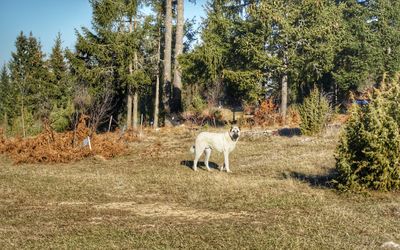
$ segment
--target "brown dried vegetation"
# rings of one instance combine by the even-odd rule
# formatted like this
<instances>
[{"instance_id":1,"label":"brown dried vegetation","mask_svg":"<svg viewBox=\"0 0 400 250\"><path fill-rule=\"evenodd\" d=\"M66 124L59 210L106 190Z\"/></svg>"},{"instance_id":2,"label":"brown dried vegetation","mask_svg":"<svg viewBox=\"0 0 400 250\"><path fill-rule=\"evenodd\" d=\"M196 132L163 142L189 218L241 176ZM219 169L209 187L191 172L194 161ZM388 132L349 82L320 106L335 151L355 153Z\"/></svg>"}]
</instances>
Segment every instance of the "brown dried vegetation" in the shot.
<instances>
[{"instance_id":1,"label":"brown dried vegetation","mask_svg":"<svg viewBox=\"0 0 400 250\"><path fill-rule=\"evenodd\" d=\"M24 163L50 163L69 162L79 160L84 158L98 155L108 159L125 153L127 149L127 142L137 141L138 137L134 132L129 130L124 133L117 131L113 133L107 133L101 134L91 133L90 129L86 126L86 116L82 116L77 125L75 132L71 131L60 133L53 131L50 127L45 125L44 131L40 134L34 137L22 138L5 138L3 132L0 130L0 154L5 154L9 156L15 164ZM82 141L90 135L91 150L88 145L84 146Z\"/></svg>"}]
</instances>

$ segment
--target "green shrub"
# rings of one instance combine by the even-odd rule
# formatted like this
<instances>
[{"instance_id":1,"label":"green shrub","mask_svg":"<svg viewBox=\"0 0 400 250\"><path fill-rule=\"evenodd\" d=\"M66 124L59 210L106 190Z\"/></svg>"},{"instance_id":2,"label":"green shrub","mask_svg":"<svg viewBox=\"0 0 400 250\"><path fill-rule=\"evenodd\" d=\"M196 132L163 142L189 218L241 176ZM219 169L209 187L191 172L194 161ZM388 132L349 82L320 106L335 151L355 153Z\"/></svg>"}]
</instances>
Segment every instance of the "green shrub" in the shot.
<instances>
[{"instance_id":1,"label":"green shrub","mask_svg":"<svg viewBox=\"0 0 400 250\"><path fill-rule=\"evenodd\" d=\"M338 172L338 176L335 181L341 190L352 190L371 189L384 191L400 189L400 135L399 131L400 119L399 113L400 107L400 89L398 84L394 84L388 87L384 87L381 91L375 90L368 105L358 106L354 104L351 110L351 114L347 124L340 137L340 141L336 151L336 168Z\"/></svg>"},{"instance_id":2,"label":"green shrub","mask_svg":"<svg viewBox=\"0 0 400 250\"><path fill-rule=\"evenodd\" d=\"M51 126L54 130L58 132L62 132L66 130L70 125L71 120L70 120L72 113L73 115L74 109L72 103L68 103L65 107L60 107L54 106L50 113L50 120Z\"/></svg>"},{"instance_id":3,"label":"green shrub","mask_svg":"<svg viewBox=\"0 0 400 250\"><path fill-rule=\"evenodd\" d=\"M304 102L298 107L298 111L301 119L300 128L303 135L313 135L321 132L325 126L329 116L330 110L330 106L328 101L326 97L319 92L317 88L314 88L311 92L309 96L305 98Z\"/></svg>"},{"instance_id":4,"label":"green shrub","mask_svg":"<svg viewBox=\"0 0 400 250\"><path fill-rule=\"evenodd\" d=\"M197 94L193 96L192 103L191 102L192 106L190 109L197 113L201 114L202 112L207 106L206 102L203 99L199 94Z\"/></svg>"},{"instance_id":5,"label":"green shrub","mask_svg":"<svg viewBox=\"0 0 400 250\"><path fill-rule=\"evenodd\" d=\"M42 131L42 122L39 120L34 118L33 114L30 112L25 111L24 114L24 119L22 119L22 116L18 116L13 119L12 123L7 132L8 135L13 136L20 136L22 137L24 133L24 128L26 136L34 136L38 134Z\"/></svg>"}]
</instances>

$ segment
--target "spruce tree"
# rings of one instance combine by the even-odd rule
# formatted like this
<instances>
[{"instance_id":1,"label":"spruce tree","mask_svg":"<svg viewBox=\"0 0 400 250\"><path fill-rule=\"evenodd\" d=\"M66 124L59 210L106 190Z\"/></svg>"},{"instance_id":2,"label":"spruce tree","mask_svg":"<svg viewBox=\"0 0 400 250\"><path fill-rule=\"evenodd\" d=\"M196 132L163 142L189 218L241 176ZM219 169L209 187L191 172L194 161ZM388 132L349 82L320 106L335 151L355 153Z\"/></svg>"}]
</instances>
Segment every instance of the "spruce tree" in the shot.
<instances>
[{"instance_id":1,"label":"spruce tree","mask_svg":"<svg viewBox=\"0 0 400 250\"><path fill-rule=\"evenodd\" d=\"M12 53L12 58L10 62L10 70L11 84L16 93L16 102L19 107L18 115L21 117L21 122L22 132L25 137L26 134L26 123L25 118L26 114L35 115L36 118L42 118L49 115L50 107L50 97L49 76L44 59L44 55L41 49L41 45L31 33L27 38L22 31L15 41L16 51Z\"/></svg>"},{"instance_id":2,"label":"spruce tree","mask_svg":"<svg viewBox=\"0 0 400 250\"><path fill-rule=\"evenodd\" d=\"M70 82L68 78L69 74L68 73L67 65L66 63L62 46L61 34L58 32L48 63L49 63L50 75L51 91L52 89L51 98L56 106L65 106L70 99L71 89Z\"/></svg>"},{"instance_id":3,"label":"spruce tree","mask_svg":"<svg viewBox=\"0 0 400 250\"><path fill-rule=\"evenodd\" d=\"M51 103L50 124L52 128L59 132L63 131L69 127L70 127L71 116L74 111L72 104L72 86L69 72L67 66L62 45L61 35L62 34L58 33L48 61L49 71L50 77Z\"/></svg>"},{"instance_id":4,"label":"spruce tree","mask_svg":"<svg viewBox=\"0 0 400 250\"><path fill-rule=\"evenodd\" d=\"M108 107L106 112L95 112L104 114L100 120L105 118L106 113L109 114L113 113L115 118L124 110L119 106L122 102L126 103L126 109L124 109L127 114L132 114L132 103L134 103L133 107L133 111L137 113L138 105L133 101L135 93L139 93L142 86L149 83L150 79L141 62L144 56L142 48L143 44L143 20L139 19L138 13L139 1L128 1L95 0L91 1L93 9L93 32L86 28L82 28L82 34L78 32L78 40L76 46L76 53L69 56L74 74L81 85L88 89L93 101L91 110ZM132 126L132 121L127 117L128 126ZM110 102L107 106L105 102ZM115 106L114 110L110 109Z\"/></svg>"},{"instance_id":5,"label":"spruce tree","mask_svg":"<svg viewBox=\"0 0 400 250\"><path fill-rule=\"evenodd\" d=\"M3 124L4 129L7 129L9 119L13 117L13 103L14 93L11 87L10 81L10 77L9 77L6 65L3 65L3 67L1 71L0 80L0 119L2 126Z\"/></svg>"},{"instance_id":6,"label":"spruce tree","mask_svg":"<svg viewBox=\"0 0 400 250\"><path fill-rule=\"evenodd\" d=\"M342 13L343 19L343 25L342 29L344 33L341 38L338 48L339 49L335 55L334 64L335 65L332 71L333 86L335 97L335 103L346 98L350 91L362 91L365 87L369 87L375 83L379 74L379 69L382 69L382 58L380 54L379 43L379 36L372 28L374 19L366 1L358 1L347 0L339 2L344 6Z\"/></svg>"}]
</instances>

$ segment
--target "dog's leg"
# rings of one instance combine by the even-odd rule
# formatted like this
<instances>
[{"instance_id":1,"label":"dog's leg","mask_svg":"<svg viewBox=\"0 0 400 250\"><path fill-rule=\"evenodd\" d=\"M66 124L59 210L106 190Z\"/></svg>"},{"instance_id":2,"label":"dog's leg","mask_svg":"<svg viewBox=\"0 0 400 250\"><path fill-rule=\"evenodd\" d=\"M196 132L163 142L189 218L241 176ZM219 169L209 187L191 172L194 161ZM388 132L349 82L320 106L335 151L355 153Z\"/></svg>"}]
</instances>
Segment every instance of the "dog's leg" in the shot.
<instances>
[{"instance_id":1,"label":"dog's leg","mask_svg":"<svg viewBox=\"0 0 400 250\"><path fill-rule=\"evenodd\" d=\"M226 172L230 173L231 172L229 166L229 153L225 151L224 154L224 167L225 165Z\"/></svg>"},{"instance_id":2,"label":"dog's leg","mask_svg":"<svg viewBox=\"0 0 400 250\"><path fill-rule=\"evenodd\" d=\"M193 164L193 170L196 171L197 171L197 164L200 157L204 149L198 148L200 147L195 147L195 158Z\"/></svg>"},{"instance_id":3,"label":"dog's leg","mask_svg":"<svg viewBox=\"0 0 400 250\"><path fill-rule=\"evenodd\" d=\"M205 151L205 165L208 171L210 171L209 164L209 160L211 153L211 148L206 148Z\"/></svg>"}]
</instances>

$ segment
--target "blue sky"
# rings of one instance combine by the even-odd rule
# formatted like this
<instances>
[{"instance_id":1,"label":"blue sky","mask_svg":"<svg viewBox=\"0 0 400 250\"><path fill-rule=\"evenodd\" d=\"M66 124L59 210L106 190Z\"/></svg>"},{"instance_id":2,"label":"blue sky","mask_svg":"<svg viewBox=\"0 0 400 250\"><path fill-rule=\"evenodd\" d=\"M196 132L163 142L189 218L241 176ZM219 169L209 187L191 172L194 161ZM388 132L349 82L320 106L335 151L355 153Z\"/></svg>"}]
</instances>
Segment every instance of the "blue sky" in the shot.
<instances>
[{"instance_id":1,"label":"blue sky","mask_svg":"<svg viewBox=\"0 0 400 250\"><path fill-rule=\"evenodd\" d=\"M80 29L80 27L91 27L91 17L92 11L88 0L0 0L0 65L2 65L10 60L12 51L15 51L15 40L22 30L27 36L31 31L35 37L38 38L42 45L42 49L48 56L54 43L57 33L60 32L63 40L63 47L73 48L75 41L75 29ZM185 0L185 18L191 18L195 15L200 21L200 17L204 15L203 6L207 0L197 0L195 5Z\"/></svg>"}]
</instances>

